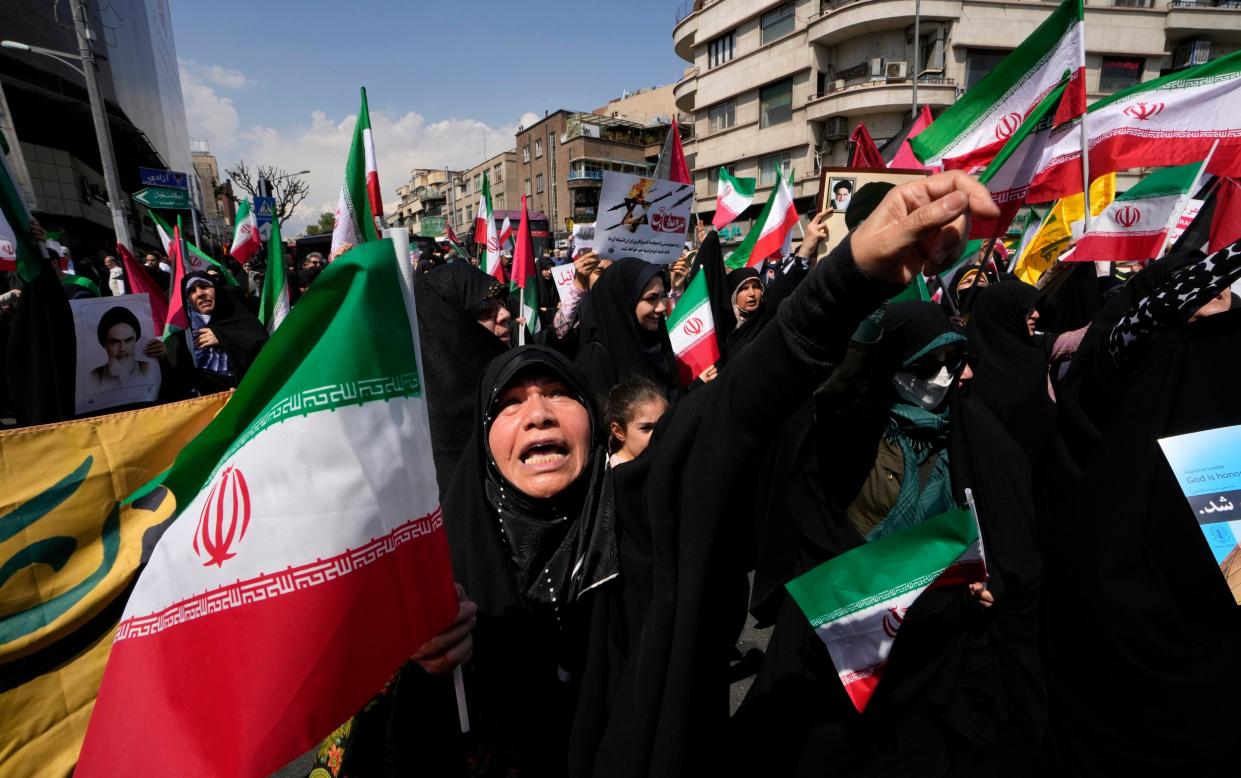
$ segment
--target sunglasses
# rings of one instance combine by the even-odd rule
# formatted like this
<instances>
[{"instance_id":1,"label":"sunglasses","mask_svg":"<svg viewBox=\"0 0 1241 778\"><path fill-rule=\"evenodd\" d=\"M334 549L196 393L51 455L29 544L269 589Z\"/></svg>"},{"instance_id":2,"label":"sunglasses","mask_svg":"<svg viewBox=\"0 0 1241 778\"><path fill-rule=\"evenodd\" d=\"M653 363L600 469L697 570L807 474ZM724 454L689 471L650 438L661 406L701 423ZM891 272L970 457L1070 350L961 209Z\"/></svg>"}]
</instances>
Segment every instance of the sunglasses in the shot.
<instances>
[{"instance_id":1,"label":"sunglasses","mask_svg":"<svg viewBox=\"0 0 1241 778\"><path fill-rule=\"evenodd\" d=\"M912 365L907 369L919 380L930 380L940 373L945 366L951 374L957 374L962 370L966 363L965 355L959 353L951 355L945 360L920 360Z\"/></svg>"}]
</instances>

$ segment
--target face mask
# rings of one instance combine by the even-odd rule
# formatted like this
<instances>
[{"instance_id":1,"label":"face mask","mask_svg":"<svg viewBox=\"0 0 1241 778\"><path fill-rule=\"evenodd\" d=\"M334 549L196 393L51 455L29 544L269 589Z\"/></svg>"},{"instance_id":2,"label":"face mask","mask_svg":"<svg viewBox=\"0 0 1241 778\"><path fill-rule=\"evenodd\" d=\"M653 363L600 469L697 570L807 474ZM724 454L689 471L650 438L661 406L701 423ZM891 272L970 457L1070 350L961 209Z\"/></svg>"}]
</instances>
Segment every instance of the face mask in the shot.
<instances>
[{"instance_id":1,"label":"face mask","mask_svg":"<svg viewBox=\"0 0 1241 778\"><path fill-rule=\"evenodd\" d=\"M899 397L904 401L930 411L942 403L953 383L954 375L945 365L936 375L927 380L919 379L911 371L902 371L895 374L893 383Z\"/></svg>"}]
</instances>

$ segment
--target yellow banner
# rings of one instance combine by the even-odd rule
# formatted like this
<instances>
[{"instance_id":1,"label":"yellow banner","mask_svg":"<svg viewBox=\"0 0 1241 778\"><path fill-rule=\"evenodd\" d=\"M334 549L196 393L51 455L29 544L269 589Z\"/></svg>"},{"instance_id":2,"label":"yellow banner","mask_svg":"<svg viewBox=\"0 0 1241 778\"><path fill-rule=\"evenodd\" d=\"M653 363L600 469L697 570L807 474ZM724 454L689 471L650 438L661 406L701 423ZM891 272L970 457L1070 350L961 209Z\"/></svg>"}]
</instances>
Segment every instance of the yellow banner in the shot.
<instances>
[{"instance_id":1,"label":"yellow banner","mask_svg":"<svg viewBox=\"0 0 1241 778\"><path fill-rule=\"evenodd\" d=\"M0 433L0 588L0 776L64 776L73 771L117 624L136 571L158 537L161 523L171 519L176 501L162 487L126 506L121 502L170 466L181 449L208 424L223 407L231 394L220 394L128 412Z\"/></svg>"},{"instance_id":2,"label":"yellow banner","mask_svg":"<svg viewBox=\"0 0 1241 778\"><path fill-rule=\"evenodd\" d=\"M1014 269L1014 273L1020 280L1035 286L1040 277L1052 267L1060 255L1069 248L1072 241L1072 225L1084 219L1085 207L1082 192L1058 201L1048 214L1039 230L1023 250ZM1116 197L1116 173L1110 173L1093 180L1090 189L1090 206L1092 215L1098 216Z\"/></svg>"}]
</instances>

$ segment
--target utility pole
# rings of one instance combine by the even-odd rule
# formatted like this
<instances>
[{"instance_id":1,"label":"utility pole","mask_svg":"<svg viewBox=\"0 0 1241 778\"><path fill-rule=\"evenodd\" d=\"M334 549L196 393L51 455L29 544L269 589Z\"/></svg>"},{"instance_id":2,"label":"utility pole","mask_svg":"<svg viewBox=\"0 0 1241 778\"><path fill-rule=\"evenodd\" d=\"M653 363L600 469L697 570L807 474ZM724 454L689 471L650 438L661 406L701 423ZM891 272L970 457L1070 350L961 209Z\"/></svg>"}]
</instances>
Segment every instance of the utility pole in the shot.
<instances>
[{"instance_id":1,"label":"utility pole","mask_svg":"<svg viewBox=\"0 0 1241 778\"><path fill-rule=\"evenodd\" d=\"M913 47L912 78L912 94L911 117L916 120L918 113L918 81L920 73L920 0L915 0L915 13L913 33Z\"/></svg>"},{"instance_id":2,"label":"utility pole","mask_svg":"<svg viewBox=\"0 0 1241 778\"><path fill-rule=\"evenodd\" d=\"M117 241L129 248L133 249L124 204L124 194L120 185L104 102L99 89L96 60L92 46L95 35L89 27L85 0L71 0L74 23L88 96L100 154L109 207L112 217Z\"/></svg>"}]
</instances>

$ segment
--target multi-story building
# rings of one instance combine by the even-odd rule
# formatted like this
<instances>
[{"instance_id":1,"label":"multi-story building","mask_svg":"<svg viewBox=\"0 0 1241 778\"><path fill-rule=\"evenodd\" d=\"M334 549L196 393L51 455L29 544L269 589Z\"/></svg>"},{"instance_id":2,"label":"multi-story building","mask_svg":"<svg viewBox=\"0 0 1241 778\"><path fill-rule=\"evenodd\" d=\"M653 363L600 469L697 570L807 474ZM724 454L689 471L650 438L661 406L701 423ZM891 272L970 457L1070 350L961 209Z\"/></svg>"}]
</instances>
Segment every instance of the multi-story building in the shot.
<instances>
[{"instance_id":1,"label":"multi-story building","mask_svg":"<svg viewBox=\"0 0 1241 778\"><path fill-rule=\"evenodd\" d=\"M521 183L517 194L527 194L530 209L547 214L555 238L565 238L572 222L594 222L603 174L609 170L641 175L651 172L668 129L668 124L648 125L612 116L562 110L548 114L531 126L519 128L516 137L517 177Z\"/></svg>"},{"instance_id":2,"label":"multi-story building","mask_svg":"<svg viewBox=\"0 0 1241 778\"><path fill-rule=\"evenodd\" d=\"M685 147L694 173L699 209L713 211L718 169L723 165L736 175L758 178L755 213L770 193L777 165L794 170L799 210L806 211L818 190L816 171L822 166L847 164L849 134L861 121L880 145L908 130L915 101L940 112L981 79L1048 16L1055 4L1038 0L774 0L687 0L673 29L674 51L691 65L674 87L677 109L694 114L694 141ZM1165 73L1234 51L1241 45L1241 9L1224 0L1086 0L1086 87L1091 100Z\"/></svg>"},{"instance_id":3,"label":"multi-story building","mask_svg":"<svg viewBox=\"0 0 1241 778\"><path fill-rule=\"evenodd\" d=\"M62 231L73 252L113 248L115 239L84 79L77 67L42 54L4 49L0 55L0 127L10 147L9 159L20 193L45 227ZM139 166L192 173L186 118L170 15L167 0L112 0L108 3L87 3L87 24L94 34L100 89L105 103L121 189L129 196L140 189ZM36 2L0 2L0 28L5 39L54 50L78 52L78 41L64 4ZM143 208L136 208L127 195L122 206L128 215L133 239L143 247L158 247L159 241Z\"/></svg>"},{"instance_id":4,"label":"multi-story building","mask_svg":"<svg viewBox=\"0 0 1241 778\"><path fill-rule=\"evenodd\" d=\"M194 138L190 140L190 145L193 174L190 179L191 185L196 188L198 210L201 215L203 238L210 245L231 239L236 204L232 203L231 186L226 187L221 185L217 160L211 152L207 139Z\"/></svg>"},{"instance_id":5,"label":"multi-story building","mask_svg":"<svg viewBox=\"0 0 1241 778\"><path fill-rule=\"evenodd\" d=\"M413 169L409 181L395 190L400 200L385 220L389 227L407 227L413 235L433 237L444 235L449 195L449 182L460 173L446 169Z\"/></svg>"},{"instance_id":6,"label":"multi-story building","mask_svg":"<svg viewBox=\"0 0 1241 778\"><path fill-rule=\"evenodd\" d=\"M606 105L594 110L594 114L630 120L647 125L654 124L667 124L676 112L672 84L633 91L626 91L618 98L609 101Z\"/></svg>"},{"instance_id":7,"label":"multi-story building","mask_svg":"<svg viewBox=\"0 0 1241 778\"><path fill-rule=\"evenodd\" d=\"M477 212L482 184L483 172L487 173L492 199L493 212L516 211L520 208L520 193L517 186L517 153L513 148L494 156L455 176L449 191L448 216L454 232L464 240L472 231Z\"/></svg>"}]
</instances>

